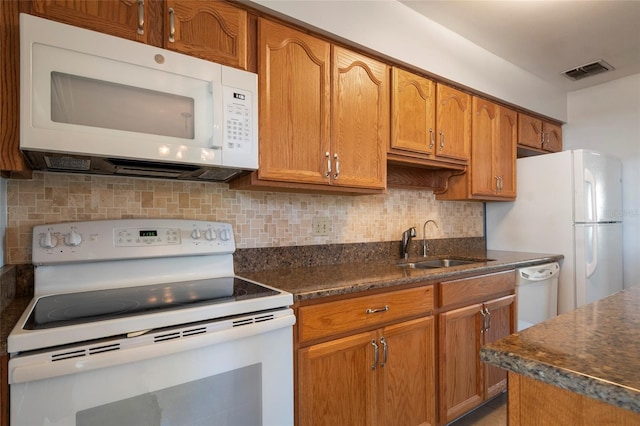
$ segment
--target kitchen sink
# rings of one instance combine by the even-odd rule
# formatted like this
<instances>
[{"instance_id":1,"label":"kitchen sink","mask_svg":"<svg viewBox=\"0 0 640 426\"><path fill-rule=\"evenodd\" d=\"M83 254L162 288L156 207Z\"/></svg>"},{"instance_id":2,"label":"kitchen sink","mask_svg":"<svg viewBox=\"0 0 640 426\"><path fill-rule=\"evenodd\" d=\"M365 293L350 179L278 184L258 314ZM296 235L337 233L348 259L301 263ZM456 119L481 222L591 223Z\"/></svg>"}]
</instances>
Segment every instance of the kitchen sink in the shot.
<instances>
[{"instance_id":1,"label":"kitchen sink","mask_svg":"<svg viewBox=\"0 0 640 426\"><path fill-rule=\"evenodd\" d=\"M402 267L418 269L430 269L445 268L463 265L481 263L493 260L494 259L473 259L451 258L444 258L438 259L423 260L412 262L400 263L396 266Z\"/></svg>"}]
</instances>

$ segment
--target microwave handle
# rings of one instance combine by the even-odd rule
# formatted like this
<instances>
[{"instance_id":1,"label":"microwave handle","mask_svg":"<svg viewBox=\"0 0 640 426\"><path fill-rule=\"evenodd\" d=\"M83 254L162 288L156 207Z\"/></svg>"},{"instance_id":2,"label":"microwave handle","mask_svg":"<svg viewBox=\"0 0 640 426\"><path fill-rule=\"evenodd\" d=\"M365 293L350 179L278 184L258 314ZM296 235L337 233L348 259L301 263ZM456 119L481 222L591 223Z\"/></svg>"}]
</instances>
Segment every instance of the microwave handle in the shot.
<instances>
[{"instance_id":1,"label":"microwave handle","mask_svg":"<svg viewBox=\"0 0 640 426\"><path fill-rule=\"evenodd\" d=\"M213 81L209 81L209 90L213 121L211 128L211 135L209 139L209 149L221 150L223 149L225 128L224 121L224 110L225 106L223 102L216 101L216 93L221 96L223 93L223 86Z\"/></svg>"}]
</instances>

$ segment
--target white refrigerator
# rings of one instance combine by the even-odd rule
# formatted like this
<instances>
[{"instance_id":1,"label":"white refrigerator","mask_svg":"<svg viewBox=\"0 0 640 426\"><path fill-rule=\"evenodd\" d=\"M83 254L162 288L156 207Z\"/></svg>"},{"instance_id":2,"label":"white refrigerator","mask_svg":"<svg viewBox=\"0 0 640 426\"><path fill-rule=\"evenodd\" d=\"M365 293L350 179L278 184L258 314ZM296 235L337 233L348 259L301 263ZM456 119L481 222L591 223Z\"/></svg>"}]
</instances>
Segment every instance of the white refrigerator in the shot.
<instances>
[{"instance_id":1,"label":"white refrigerator","mask_svg":"<svg viewBox=\"0 0 640 426\"><path fill-rule=\"evenodd\" d=\"M584 150L574 150L517 159L517 198L515 202L501 203L486 203L486 236L488 249L563 254L558 287L558 314L600 299L621 290L623 286L622 241L622 168L621 161L594 151Z\"/></svg>"}]
</instances>

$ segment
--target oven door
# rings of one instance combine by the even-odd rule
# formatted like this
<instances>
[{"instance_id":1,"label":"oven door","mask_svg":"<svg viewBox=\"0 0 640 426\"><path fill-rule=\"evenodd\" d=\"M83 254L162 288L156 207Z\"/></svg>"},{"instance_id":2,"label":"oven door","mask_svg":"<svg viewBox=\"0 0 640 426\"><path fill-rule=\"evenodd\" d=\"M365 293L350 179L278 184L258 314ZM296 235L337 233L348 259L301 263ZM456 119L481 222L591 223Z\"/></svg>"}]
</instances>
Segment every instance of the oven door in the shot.
<instances>
[{"instance_id":1,"label":"oven door","mask_svg":"<svg viewBox=\"0 0 640 426\"><path fill-rule=\"evenodd\" d=\"M15 356L9 361L11 410L10 421L12 425L273 425L293 425L293 363L292 328L295 318L290 308L276 311L220 321L170 328L115 340L105 340Z\"/></svg>"}]
</instances>

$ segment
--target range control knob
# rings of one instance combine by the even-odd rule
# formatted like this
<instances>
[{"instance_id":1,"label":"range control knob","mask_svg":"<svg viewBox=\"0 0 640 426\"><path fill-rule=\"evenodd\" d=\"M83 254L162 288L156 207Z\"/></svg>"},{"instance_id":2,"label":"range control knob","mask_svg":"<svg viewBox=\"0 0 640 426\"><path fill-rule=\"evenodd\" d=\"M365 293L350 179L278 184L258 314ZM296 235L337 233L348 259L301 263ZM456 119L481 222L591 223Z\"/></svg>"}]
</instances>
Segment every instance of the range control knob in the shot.
<instances>
[{"instance_id":1,"label":"range control knob","mask_svg":"<svg viewBox=\"0 0 640 426\"><path fill-rule=\"evenodd\" d=\"M230 240L231 239L231 235L230 230L226 228L223 228L219 230L219 235L221 240L226 241Z\"/></svg>"},{"instance_id":2,"label":"range control knob","mask_svg":"<svg viewBox=\"0 0 640 426\"><path fill-rule=\"evenodd\" d=\"M194 229L191 234L192 239L194 239L196 240L201 238L201 231L198 229Z\"/></svg>"},{"instance_id":3,"label":"range control knob","mask_svg":"<svg viewBox=\"0 0 640 426\"><path fill-rule=\"evenodd\" d=\"M75 229L72 229L65 237L64 241L66 245L71 246L77 246L81 244L82 240L82 236L75 231Z\"/></svg>"},{"instance_id":4,"label":"range control knob","mask_svg":"<svg viewBox=\"0 0 640 426\"><path fill-rule=\"evenodd\" d=\"M208 241L212 241L216 239L217 237L216 231L211 228L208 228L205 232L205 237Z\"/></svg>"},{"instance_id":5,"label":"range control knob","mask_svg":"<svg viewBox=\"0 0 640 426\"><path fill-rule=\"evenodd\" d=\"M46 230L48 231L41 236L40 243L41 247L48 249L50 249L56 247L58 243L58 241L57 237L53 235L53 234L50 230Z\"/></svg>"}]
</instances>

